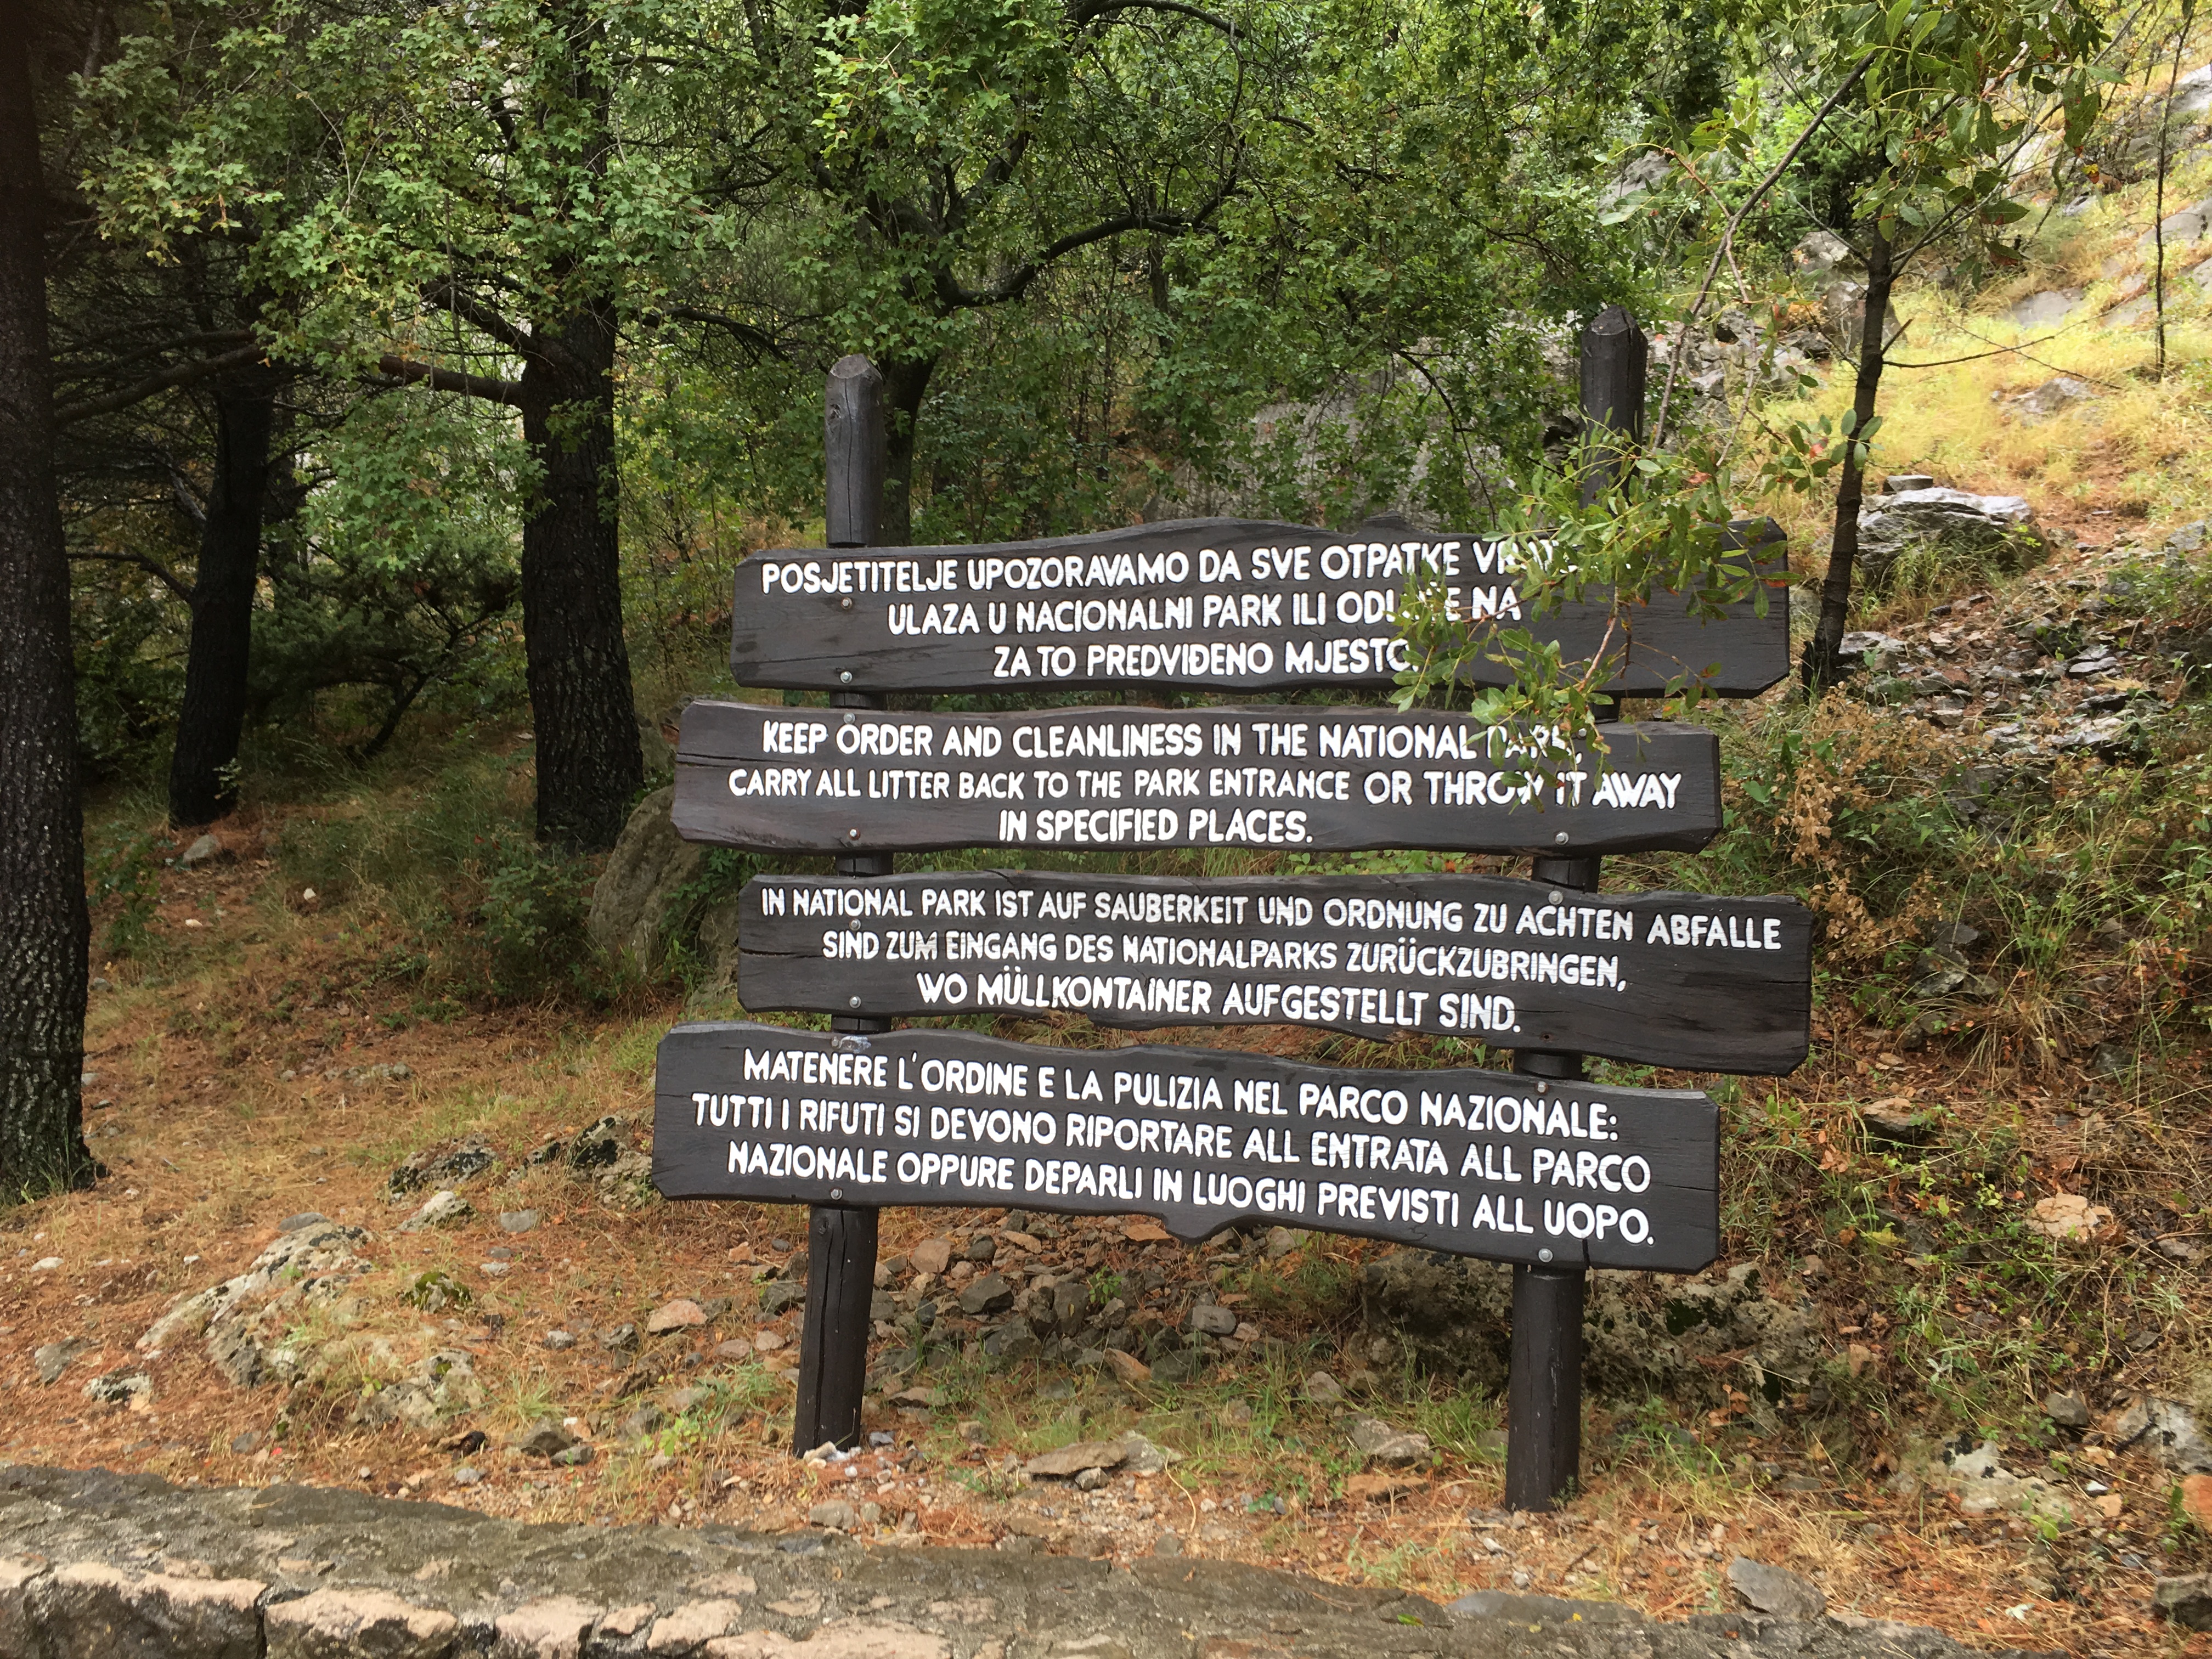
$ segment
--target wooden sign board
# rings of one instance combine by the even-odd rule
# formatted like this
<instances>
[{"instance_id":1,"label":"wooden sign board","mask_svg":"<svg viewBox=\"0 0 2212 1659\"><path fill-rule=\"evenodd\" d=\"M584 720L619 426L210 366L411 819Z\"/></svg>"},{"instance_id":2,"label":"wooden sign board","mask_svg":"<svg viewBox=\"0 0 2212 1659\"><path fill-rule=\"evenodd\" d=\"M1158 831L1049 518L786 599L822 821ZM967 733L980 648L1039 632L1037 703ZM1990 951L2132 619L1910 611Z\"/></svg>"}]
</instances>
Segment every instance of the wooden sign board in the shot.
<instances>
[{"instance_id":1,"label":"wooden sign board","mask_svg":"<svg viewBox=\"0 0 2212 1659\"><path fill-rule=\"evenodd\" d=\"M1279 1023L1324 1027L1385 1041L1409 1031L1474 1039L1496 1048L1589 1053L1644 1063L1727 1073L1784 1074L1803 1061L1808 1044L1811 913L1792 898L1716 898L1688 894L1589 895L1514 878L1443 875L1179 878L981 871L875 878L762 877L741 894L739 994L746 1007L890 1016L1060 1012L1121 1027Z\"/></svg>"},{"instance_id":2,"label":"wooden sign board","mask_svg":"<svg viewBox=\"0 0 2212 1659\"><path fill-rule=\"evenodd\" d=\"M1482 1071L1334 1070L1240 1052L1163 1046L1097 1051L1041 1048L953 1030L834 1035L732 1022L677 1026L659 1047L653 1143L654 1183L665 1196L875 1207L895 1205L1012 1206L1066 1214L1153 1213L1175 1237L1193 1241L1249 1220L1361 1236L1488 1260L1681 1272L1702 1270L1717 1254L1718 1109L1703 1093L1625 1089Z\"/></svg>"},{"instance_id":3,"label":"wooden sign board","mask_svg":"<svg viewBox=\"0 0 2212 1659\"><path fill-rule=\"evenodd\" d=\"M1443 712L1296 707L1206 709L1085 708L990 714L795 709L702 700L686 708L677 757L673 823L685 839L767 851L874 852L1011 846L1066 851L1232 846L1315 850L1397 848L1583 854L1704 848L1721 828L1717 740L1703 728L1667 722L1602 726L1607 753L1583 755L1556 787L1540 789L1521 779L1530 753L1524 734Z\"/></svg>"},{"instance_id":4,"label":"wooden sign board","mask_svg":"<svg viewBox=\"0 0 2212 1659\"><path fill-rule=\"evenodd\" d=\"M1525 612L1517 544L1474 535L1334 532L1310 526L1209 518L1044 540L981 545L762 551L745 559L736 572L732 670L739 685L793 689L951 692L1093 687L1134 683L1247 691L1317 685L1387 686L1409 662L1396 614L1410 581L1437 580L1449 617L1466 623L1476 641L1501 627L1525 627L1575 665L1621 643L1607 640L1612 596L1603 589L1540 618ZM1628 647L1602 689L1619 695L1656 695L1686 675L1721 696L1756 696L1790 672L1787 582L1770 586L1763 616L1751 598L1729 605L1719 621L1694 617L1684 596L1670 594L1629 609ZM1760 570L1783 574L1778 527L1763 520L1730 527L1727 544L1747 550ZM1512 671L1477 650L1460 669L1468 684L1504 685Z\"/></svg>"}]
</instances>

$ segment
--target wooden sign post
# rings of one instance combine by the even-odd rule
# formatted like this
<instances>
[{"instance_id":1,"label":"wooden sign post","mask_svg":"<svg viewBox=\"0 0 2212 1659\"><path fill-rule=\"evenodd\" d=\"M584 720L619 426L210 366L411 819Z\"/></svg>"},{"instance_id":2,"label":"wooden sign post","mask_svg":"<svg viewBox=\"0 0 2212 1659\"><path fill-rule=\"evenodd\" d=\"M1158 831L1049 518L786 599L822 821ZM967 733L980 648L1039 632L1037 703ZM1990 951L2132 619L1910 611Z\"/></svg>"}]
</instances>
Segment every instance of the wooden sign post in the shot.
<instances>
[{"instance_id":1,"label":"wooden sign post","mask_svg":"<svg viewBox=\"0 0 2212 1659\"><path fill-rule=\"evenodd\" d=\"M1571 662L1597 649L1602 605L1524 618L1516 581L1532 549L1467 535L1362 539L1299 526L1204 520L1005 546L875 551L884 455L879 376L851 356L830 378L826 550L757 553L738 568L732 659L739 684L829 692L826 710L702 700L684 714L672 819L686 838L769 852L833 854L836 874L760 877L744 890L739 991L747 1006L829 1012L828 1034L738 1023L677 1027L662 1043L656 1089L655 1182L671 1198L742 1198L813 1206L795 1451L859 1438L878 1209L888 1204L1003 1205L1076 1214L1151 1212L1187 1240L1261 1218L1511 1262L1516 1270L1506 1493L1515 1507L1548 1508L1577 1478L1583 1277L1589 1266L1696 1272L1718 1251L1717 1111L1705 1095L1590 1084L1584 1054L1734 1073L1786 1073L1808 1043L1810 915L1792 900L1598 892L1602 854L1705 848L1722 826L1717 742L1685 723L1608 721L1578 750L1550 732L1370 706L1097 707L990 714L890 712L884 693L1177 684L1226 691L1389 683L1401 597L1442 583L1468 630L1524 621ZM1131 1028L1283 1021L1389 1039L1419 1031L1513 1053L1514 1072L1339 1070L1223 1049L1040 1049L960 1031L894 1031L896 1015L1060 1010ZM1438 875L1165 878L1023 871L891 873L892 854L976 846L1076 852L1232 847L1303 853L1411 848L1532 855L1532 878ZM1753 695L1786 673L1787 605L1701 623L1678 596L1632 608L1629 645L1602 678L1615 696L1657 694L1689 675L1725 695ZM1643 404L1644 337L1616 307L1584 335L1583 403L1594 432L1633 438ZM1737 526L1747 560L1767 559L1771 526ZM1584 487L1593 495L1614 462L1600 453Z\"/></svg>"},{"instance_id":2,"label":"wooden sign post","mask_svg":"<svg viewBox=\"0 0 2212 1659\"><path fill-rule=\"evenodd\" d=\"M793 1446L799 1455L825 1443L845 1448L859 1443L878 1237L878 1211L873 1206L833 1199L813 1205L809 1222L809 1265ZM830 371L825 401L825 538L835 549L874 545L880 524L888 441L881 374L866 357L845 356ZM839 855L835 866L839 877L884 877L891 874L892 855L883 851ZM859 1036L889 1030L889 1019L840 1012L832 1018L832 1030ZM832 708L879 710L885 705L880 694L839 690L830 693Z\"/></svg>"},{"instance_id":3,"label":"wooden sign post","mask_svg":"<svg viewBox=\"0 0 2212 1659\"><path fill-rule=\"evenodd\" d=\"M1583 1267L1547 1255L1534 1263L1516 1263L1508 1393L1506 1505L1513 1510L1549 1509L1577 1482L1581 1448L1583 1337L1587 1278ZM1640 439L1645 399L1649 343L1625 309L1615 305L1603 310L1585 331L1580 350L1580 404L1594 448L1612 453L1612 459L1595 461L1582 480L1583 501L1591 503L1617 478L1624 452ZM1601 882L1600 856L1552 856L1534 860L1532 877L1576 893L1596 893ZM1531 1045L1517 1053L1515 1070L1547 1079L1578 1080L1583 1074L1583 1052ZM1809 951L1803 972L1808 1000L1805 1018L1809 1028Z\"/></svg>"}]
</instances>

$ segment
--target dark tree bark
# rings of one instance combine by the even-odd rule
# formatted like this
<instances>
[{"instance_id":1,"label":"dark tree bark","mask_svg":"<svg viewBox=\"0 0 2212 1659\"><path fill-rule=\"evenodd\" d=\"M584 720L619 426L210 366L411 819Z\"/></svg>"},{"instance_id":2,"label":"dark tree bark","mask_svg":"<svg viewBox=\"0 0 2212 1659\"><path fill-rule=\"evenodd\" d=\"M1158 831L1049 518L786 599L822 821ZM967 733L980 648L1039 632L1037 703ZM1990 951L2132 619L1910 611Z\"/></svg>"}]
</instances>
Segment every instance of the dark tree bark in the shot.
<instances>
[{"instance_id":1,"label":"dark tree bark","mask_svg":"<svg viewBox=\"0 0 2212 1659\"><path fill-rule=\"evenodd\" d=\"M235 807L234 775L247 699L252 608L259 568L264 506L268 492L279 371L263 365L218 385L214 393L216 441L214 474L204 520L193 592L186 672L169 781L169 817L179 827L204 826Z\"/></svg>"},{"instance_id":2,"label":"dark tree bark","mask_svg":"<svg viewBox=\"0 0 2212 1659\"><path fill-rule=\"evenodd\" d=\"M525 527L521 570L527 680L536 730L538 827L541 837L577 848L599 851L613 846L644 777L623 620L616 506L618 476L613 441L614 369L617 330L611 306L585 307L533 328L519 396L526 441L543 469L539 498Z\"/></svg>"},{"instance_id":3,"label":"dark tree bark","mask_svg":"<svg viewBox=\"0 0 2212 1659\"><path fill-rule=\"evenodd\" d=\"M1846 629L1859 542L1859 517L1864 487L1863 445L1855 441L1849 445L1841 467L1830 560L1823 583L1819 621L1801 659L1801 678L1809 695L1815 696L1840 677L1840 644ZM1855 434L1863 433L1874 416L1886 358L1886 331L1893 276L1891 246L1876 220L1870 227L1859 357L1856 366L1853 408Z\"/></svg>"},{"instance_id":4,"label":"dark tree bark","mask_svg":"<svg viewBox=\"0 0 2212 1659\"><path fill-rule=\"evenodd\" d=\"M46 300L44 182L30 69L31 31L21 21L0 31L0 812L7 829L0 836L0 1200L88 1184L99 1169L82 1142L80 1090L89 925L85 899L69 574L53 471L54 425Z\"/></svg>"}]
</instances>

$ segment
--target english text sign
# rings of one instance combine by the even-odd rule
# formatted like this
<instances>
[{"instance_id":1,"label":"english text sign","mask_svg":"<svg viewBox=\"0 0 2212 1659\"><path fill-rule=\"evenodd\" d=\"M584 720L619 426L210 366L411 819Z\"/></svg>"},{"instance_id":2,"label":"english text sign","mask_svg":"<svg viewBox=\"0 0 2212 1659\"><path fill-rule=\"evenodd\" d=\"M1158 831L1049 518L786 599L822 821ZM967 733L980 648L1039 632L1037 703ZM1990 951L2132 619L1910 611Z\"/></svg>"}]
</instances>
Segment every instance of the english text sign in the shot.
<instances>
[{"instance_id":1,"label":"english text sign","mask_svg":"<svg viewBox=\"0 0 2212 1659\"><path fill-rule=\"evenodd\" d=\"M771 851L914 851L975 846L1071 850L1224 846L1340 850L1389 848L1593 853L1634 849L1698 850L1721 827L1717 739L1705 729L1668 722L1602 726L1607 753L1583 755L1555 785L1539 788L1522 769L1533 765L1525 734L1447 713L1297 707L1207 709L1084 708L993 715L794 709L701 700L686 708L677 758L673 823L685 839Z\"/></svg>"},{"instance_id":2,"label":"english text sign","mask_svg":"<svg viewBox=\"0 0 2212 1659\"><path fill-rule=\"evenodd\" d=\"M1475 1039L1494 1047L1578 1052L1690 1069L1781 1074L1796 1067L1808 1049L1810 912L1791 898L1716 898L1688 894L1591 895L1508 878L1441 875L1182 878L978 871L875 878L763 877L748 883L741 896L739 995L747 1007L881 1015L1078 1012L1103 1024L1132 1027L1274 1022L1322 1026L1384 1040L1408 1030Z\"/></svg>"},{"instance_id":3,"label":"english text sign","mask_svg":"<svg viewBox=\"0 0 2212 1659\"><path fill-rule=\"evenodd\" d=\"M1717 1249L1717 1109L1703 1093L1638 1090L1479 1071L1334 1070L1236 1051L1152 1046L1103 1052L1036 1048L952 1030L850 1036L734 1023L678 1025L659 1048L653 1143L654 1183L665 1196L819 1204L1017 1206L1067 1214L1151 1213L1187 1241L1249 1219L1356 1235L1492 1260L1693 1273L1711 1262Z\"/></svg>"},{"instance_id":4,"label":"english text sign","mask_svg":"<svg viewBox=\"0 0 2212 1659\"><path fill-rule=\"evenodd\" d=\"M1538 641L1556 641L1571 666L1605 653L1616 665L1601 689L1620 695L1654 695L1686 676L1723 696L1755 696L1789 672L1787 587L1772 587L1764 610L1747 598L1706 621L1678 593L1626 608L1626 641L1608 635L1609 590L1538 617L1523 606L1522 553L1513 543L1466 534L1364 536L1293 525L1216 519L1159 523L1087 535L1012 544L890 549L770 550L745 558L735 576L732 669L738 685L811 690L981 691L1142 683L1247 691L1315 685L1388 685L1410 662L1397 614L1409 580L1433 582L1447 617L1480 638L1500 627L1527 628ZM1782 538L1771 520L1734 526L1727 542L1770 562ZM1513 671L1477 649L1459 670L1468 684L1504 685Z\"/></svg>"}]
</instances>

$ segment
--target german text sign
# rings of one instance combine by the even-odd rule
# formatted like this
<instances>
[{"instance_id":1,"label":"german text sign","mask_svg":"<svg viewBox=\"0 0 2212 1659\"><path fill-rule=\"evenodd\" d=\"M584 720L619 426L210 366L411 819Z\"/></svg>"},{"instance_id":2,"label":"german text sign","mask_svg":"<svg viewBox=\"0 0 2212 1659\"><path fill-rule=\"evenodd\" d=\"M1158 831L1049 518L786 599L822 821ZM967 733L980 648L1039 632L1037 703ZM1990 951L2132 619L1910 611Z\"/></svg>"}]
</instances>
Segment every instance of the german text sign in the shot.
<instances>
[{"instance_id":1,"label":"german text sign","mask_svg":"<svg viewBox=\"0 0 2212 1659\"><path fill-rule=\"evenodd\" d=\"M1720 829L1717 743L1708 731L1670 722L1601 726L1607 752L1583 754L1547 787L1528 781L1535 767L1527 734L1445 713L1352 708L1095 708L988 715L777 708L702 699L685 709L677 760L673 823L685 839L767 851L915 851L976 846L1084 850L1223 846L1339 850L1392 848L1578 853L1704 848Z\"/></svg>"},{"instance_id":2,"label":"german text sign","mask_svg":"<svg viewBox=\"0 0 2212 1659\"><path fill-rule=\"evenodd\" d=\"M851 879L805 876L756 878L741 894L739 995L747 1007L882 1015L1078 1012L1103 1024L1131 1027L1273 1022L1322 1026L1384 1040L1407 1030L1477 1039L1492 1046L1578 1052L1698 1070L1783 1074L1802 1062L1808 1046L1810 912L1791 898L1716 898L1688 894L1589 895L1515 878L1444 875L1186 879L984 871Z\"/></svg>"},{"instance_id":3,"label":"german text sign","mask_svg":"<svg viewBox=\"0 0 2212 1659\"><path fill-rule=\"evenodd\" d=\"M678 1025L659 1048L653 1146L654 1183L665 1196L821 1204L1013 1206L1070 1214L1152 1213L1186 1241L1255 1218L1503 1261L1692 1273L1711 1263L1717 1251L1717 1109L1703 1093L1626 1089L1480 1071L1334 1070L1237 1051L1163 1046L1099 1051L1040 1048L953 1030L829 1035L735 1023Z\"/></svg>"},{"instance_id":4,"label":"german text sign","mask_svg":"<svg viewBox=\"0 0 2212 1659\"><path fill-rule=\"evenodd\" d=\"M1447 619L1466 625L1475 641L1500 627L1525 628L1575 665L1606 652L1615 665L1602 689L1622 695L1653 695L1686 677L1723 696L1755 696L1789 672L1787 588L1727 604L1720 618L1701 618L1679 593L1626 608L1625 651L1606 589L1539 617L1524 607L1522 558L1546 550L1467 534L1362 536L1293 525L1212 519L1154 524L1087 535L1013 544L873 550L776 550L753 554L738 568L733 605L732 673L739 685L821 690L975 691L1145 683L1246 691L1323 684L1386 685L1410 662L1397 614L1409 582L1434 584ZM1469 684L1505 684L1513 671L1478 648L1459 669ZM1758 550L1782 540L1770 520L1733 526L1727 544Z\"/></svg>"}]
</instances>

